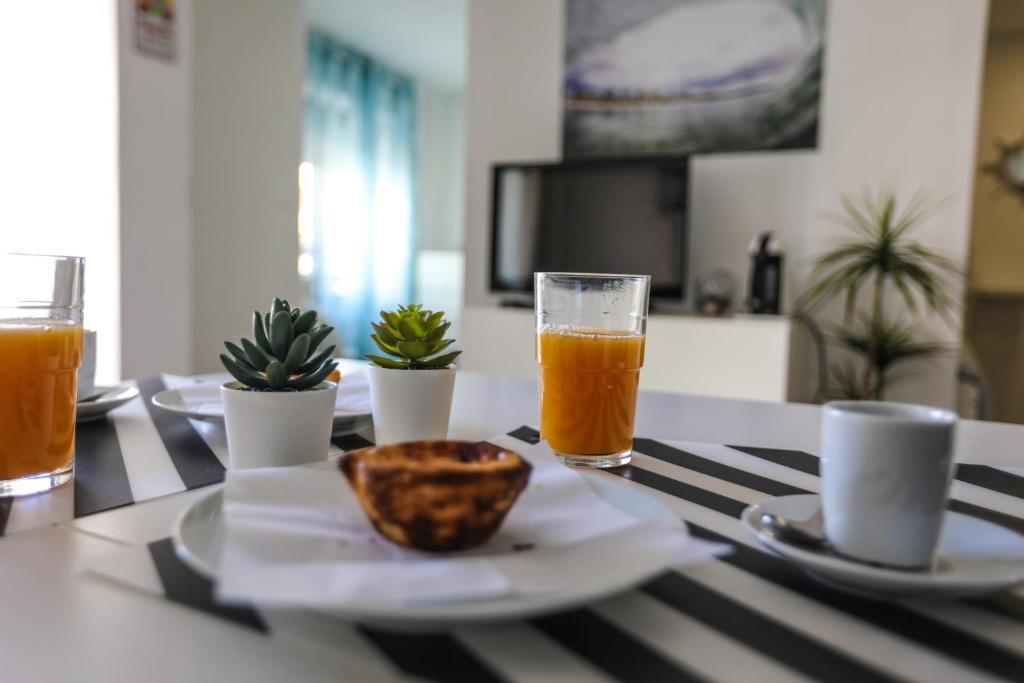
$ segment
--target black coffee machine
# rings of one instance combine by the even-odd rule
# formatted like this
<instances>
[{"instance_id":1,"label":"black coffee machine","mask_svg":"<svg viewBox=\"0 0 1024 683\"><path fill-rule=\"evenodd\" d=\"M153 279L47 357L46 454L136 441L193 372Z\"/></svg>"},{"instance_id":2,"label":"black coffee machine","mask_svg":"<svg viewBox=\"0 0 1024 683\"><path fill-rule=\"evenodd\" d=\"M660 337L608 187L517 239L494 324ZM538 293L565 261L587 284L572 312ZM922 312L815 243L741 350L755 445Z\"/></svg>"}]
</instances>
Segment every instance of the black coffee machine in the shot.
<instances>
[{"instance_id":1,"label":"black coffee machine","mask_svg":"<svg viewBox=\"0 0 1024 683\"><path fill-rule=\"evenodd\" d=\"M748 287L748 311L755 314L779 314L781 305L782 257L781 247L769 231L760 234L751 242L748 252L751 258L751 266Z\"/></svg>"}]
</instances>

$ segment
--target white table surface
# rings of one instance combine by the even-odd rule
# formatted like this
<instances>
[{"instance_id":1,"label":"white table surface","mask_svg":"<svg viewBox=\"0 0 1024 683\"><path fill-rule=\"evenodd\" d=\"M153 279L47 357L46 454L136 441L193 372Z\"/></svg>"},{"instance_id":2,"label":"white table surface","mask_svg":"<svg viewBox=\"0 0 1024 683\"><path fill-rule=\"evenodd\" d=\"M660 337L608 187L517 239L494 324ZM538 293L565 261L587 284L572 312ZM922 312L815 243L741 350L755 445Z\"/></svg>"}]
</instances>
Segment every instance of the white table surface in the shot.
<instances>
[{"instance_id":1,"label":"white table surface","mask_svg":"<svg viewBox=\"0 0 1024 683\"><path fill-rule=\"evenodd\" d=\"M0 680L106 681L125 680L168 681L196 680L289 681L387 680L394 672L361 668L346 657L345 648L295 643L287 647L193 610L128 590L79 571L83 562L126 546L166 538L174 519L189 503L210 489L201 489L165 497L55 525L17 533L0 539ZM643 437L798 449L817 452L819 408L814 406L737 401L642 391L639 401L636 434ZM462 373L458 374L451 425L451 437L478 441L537 421L536 382ZM1024 468L1024 426L966 421L960 425L956 452L960 461ZM502 626L479 628L478 639L500 638Z\"/></svg>"}]
</instances>

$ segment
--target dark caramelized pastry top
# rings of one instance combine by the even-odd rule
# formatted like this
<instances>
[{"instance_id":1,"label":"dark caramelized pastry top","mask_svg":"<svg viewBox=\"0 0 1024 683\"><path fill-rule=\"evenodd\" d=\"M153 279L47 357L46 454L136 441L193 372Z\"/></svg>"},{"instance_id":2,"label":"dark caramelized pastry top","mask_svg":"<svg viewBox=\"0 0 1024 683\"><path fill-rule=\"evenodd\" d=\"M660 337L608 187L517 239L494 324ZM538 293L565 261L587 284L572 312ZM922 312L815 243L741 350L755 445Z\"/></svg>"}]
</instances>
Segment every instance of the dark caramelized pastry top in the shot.
<instances>
[{"instance_id":1,"label":"dark caramelized pastry top","mask_svg":"<svg viewBox=\"0 0 1024 683\"><path fill-rule=\"evenodd\" d=\"M389 540L406 547L437 552L464 550L485 543L496 531L528 481L531 467L519 454L490 444L452 441L421 441L361 449L346 454L341 462L341 468L374 527Z\"/></svg>"}]
</instances>

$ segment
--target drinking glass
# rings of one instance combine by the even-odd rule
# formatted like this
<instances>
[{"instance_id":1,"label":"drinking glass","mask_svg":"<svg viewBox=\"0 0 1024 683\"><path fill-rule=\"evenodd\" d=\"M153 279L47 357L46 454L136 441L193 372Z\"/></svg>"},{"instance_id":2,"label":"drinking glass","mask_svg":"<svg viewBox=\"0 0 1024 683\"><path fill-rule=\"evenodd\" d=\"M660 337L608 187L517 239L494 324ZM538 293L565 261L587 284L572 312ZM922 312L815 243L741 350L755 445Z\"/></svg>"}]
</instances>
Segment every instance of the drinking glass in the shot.
<instances>
[{"instance_id":1,"label":"drinking glass","mask_svg":"<svg viewBox=\"0 0 1024 683\"><path fill-rule=\"evenodd\" d=\"M560 460L565 464L603 468L621 466L631 459L639 374L643 361L650 281L650 276L577 273L535 273L536 311L536 355L539 367L540 431Z\"/></svg>"},{"instance_id":2,"label":"drinking glass","mask_svg":"<svg viewBox=\"0 0 1024 683\"><path fill-rule=\"evenodd\" d=\"M84 259L76 257L17 254L0 255L0 496L15 496L47 491L68 481L73 477L77 372L82 356L82 304Z\"/></svg>"}]
</instances>

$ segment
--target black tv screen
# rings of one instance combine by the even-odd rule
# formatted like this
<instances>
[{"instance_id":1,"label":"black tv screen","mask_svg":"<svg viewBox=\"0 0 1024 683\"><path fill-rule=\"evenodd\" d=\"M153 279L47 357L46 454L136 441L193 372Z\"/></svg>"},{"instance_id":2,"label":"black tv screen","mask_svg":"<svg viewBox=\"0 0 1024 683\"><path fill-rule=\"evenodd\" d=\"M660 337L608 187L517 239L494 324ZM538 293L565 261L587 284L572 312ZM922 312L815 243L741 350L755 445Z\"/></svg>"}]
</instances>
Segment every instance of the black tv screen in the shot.
<instances>
[{"instance_id":1,"label":"black tv screen","mask_svg":"<svg viewBox=\"0 0 1024 683\"><path fill-rule=\"evenodd\" d=\"M683 300L685 291L688 161L684 158L628 161L594 161L542 164L496 165L493 170L491 288L494 292L532 292L534 271L649 274L652 278L652 296L664 300Z\"/></svg>"}]
</instances>

